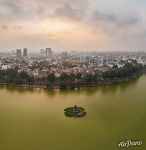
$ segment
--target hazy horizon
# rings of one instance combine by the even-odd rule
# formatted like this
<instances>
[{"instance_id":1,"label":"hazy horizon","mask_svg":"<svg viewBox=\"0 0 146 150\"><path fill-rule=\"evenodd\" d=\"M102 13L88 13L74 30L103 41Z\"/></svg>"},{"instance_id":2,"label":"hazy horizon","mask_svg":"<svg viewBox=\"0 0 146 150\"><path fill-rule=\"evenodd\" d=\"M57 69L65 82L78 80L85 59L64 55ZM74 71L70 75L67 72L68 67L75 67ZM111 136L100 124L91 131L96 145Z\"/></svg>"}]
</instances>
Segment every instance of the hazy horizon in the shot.
<instances>
[{"instance_id":1,"label":"hazy horizon","mask_svg":"<svg viewBox=\"0 0 146 150\"><path fill-rule=\"evenodd\" d=\"M145 9L146 5L146 1L142 0L112 0L108 1L104 0L69 0L71 1L65 0L12 0L0 0L0 52L9 52L18 48L28 48L32 52L37 52L43 48L50 47L56 51L69 51L73 50L86 51L100 51L98 52L107 51L146 51L146 46L145 42L146 40L146 29L145 25L146 21L146 11Z\"/></svg>"}]
</instances>

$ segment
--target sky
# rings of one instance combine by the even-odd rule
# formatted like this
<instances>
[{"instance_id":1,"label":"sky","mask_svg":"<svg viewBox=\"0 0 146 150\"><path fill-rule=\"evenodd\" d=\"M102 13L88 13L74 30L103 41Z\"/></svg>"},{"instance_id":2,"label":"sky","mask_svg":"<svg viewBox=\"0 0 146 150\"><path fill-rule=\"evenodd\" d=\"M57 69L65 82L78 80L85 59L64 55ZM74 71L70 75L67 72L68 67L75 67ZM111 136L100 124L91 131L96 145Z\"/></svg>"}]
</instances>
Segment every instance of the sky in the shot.
<instances>
[{"instance_id":1,"label":"sky","mask_svg":"<svg viewBox=\"0 0 146 150\"><path fill-rule=\"evenodd\" d=\"M8 51L26 47L32 51L36 51L42 48L49 47L57 51L70 50L95 51L146 51L146 0L0 0L0 51L6 52Z\"/></svg>"}]
</instances>

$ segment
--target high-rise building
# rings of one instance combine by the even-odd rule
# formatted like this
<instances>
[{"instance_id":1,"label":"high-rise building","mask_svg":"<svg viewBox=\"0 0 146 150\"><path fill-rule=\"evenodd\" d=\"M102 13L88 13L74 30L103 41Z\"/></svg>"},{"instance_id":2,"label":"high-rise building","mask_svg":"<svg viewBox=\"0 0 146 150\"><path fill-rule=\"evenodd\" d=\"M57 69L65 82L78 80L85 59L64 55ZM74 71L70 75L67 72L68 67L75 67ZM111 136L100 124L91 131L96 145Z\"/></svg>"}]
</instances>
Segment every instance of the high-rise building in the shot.
<instances>
[{"instance_id":1,"label":"high-rise building","mask_svg":"<svg viewBox=\"0 0 146 150\"><path fill-rule=\"evenodd\" d=\"M53 50L52 52L51 48L46 48L46 58L52 57L53 55Z\"/></svg>"},{"instance_id":2,"label":"high-rise building","mask_svg":"<svg viewBox=\"0 0 146 150\"><path fill-rule=\"evenodd\" d=\"M24 48L23 51L23 57L27 57L27 48Z\"/></svg>"},{"instance_id":3,"label":"high-rise building","mask_svg":"<svg viewBox=\"0 0 146 150\"><path fill-rule=\"evenodd\" d=\"M62 59L66 59L68 55L68 53L66 52L62 52L61 57Z\"/></svg>"},{"instance_id":4,"label":"high-rise building","mask_svg":"<svg viewBox=\"0 0 146 150\"><path fill-rule=\"evenodd\" d=\"M16 52L16 54L17 58L21 58L21 49L17 49Z\"/></svg>"},{"instance_id":5,"label":"high-rise building","mask_svg":"<svg viewBox=\"0 0 146 150\"><path fill-rule=\"evenodd\" d=\"M41 49L39 55L41 58L45 58L46 57L46 53L44 49Z\"/></svg>"}]
</instances>

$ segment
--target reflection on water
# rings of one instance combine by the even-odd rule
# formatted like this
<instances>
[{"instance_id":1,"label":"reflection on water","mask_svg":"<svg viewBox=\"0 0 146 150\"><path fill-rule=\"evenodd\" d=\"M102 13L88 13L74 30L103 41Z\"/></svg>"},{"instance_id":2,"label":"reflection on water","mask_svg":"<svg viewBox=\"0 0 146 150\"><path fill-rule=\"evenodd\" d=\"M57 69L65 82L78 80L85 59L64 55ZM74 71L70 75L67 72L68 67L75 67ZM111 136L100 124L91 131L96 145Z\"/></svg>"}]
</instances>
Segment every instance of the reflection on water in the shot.
<instances>
[{"instance_id":1,"label":"reflection on water","mask_svg":"<svg viewBox=\"0 0 146 150\"><path fill-rule=\"evenodd\" d=\"M65 90L53 89L26 88L14 87L0 86L0 149L5 150L55 150L98 150L96 149L105 150L117 150L119 149L117 145L120 141L129 139L146 141L145 125L146 127L146 111L145 107L146 103L146 95L145 91L146 87L146 74L135 80L119 84L104 86L87 88L77 89L69 89ZM84 107L88 114L82 118L65 118L63 111L66 106L72 106L75 104ZM146 148L144 143L142 147L131 148L131 149L142 150Z\"/></svg>"},{"instance_id":2,"label":"reflection on water","mask_svg":"<svg viewBox=\"0 0 146 150\"><path fill-rule=\"evenodd\" d=\"M18 87L6 86L0 85L0 90L5 90L10 92L27 93L32 93L34 92L41 93L43 92L49 96L53 97L57 91L58 92L60 93L58 94L68 95L66 94L74 93L78 94L83 93L88 95L89 96L97 92L98 91L99 91L105 94L109 93L113 93L114 95L118 89L121 90L127 90L127 88L130 88L136 86L137 82L139 78L135 78L137 79L126 82L118 84L110 85L106 85L94 87L81 88L75 89L43 89L39 88L23 87Z\"/></svg>"}]
</instances>

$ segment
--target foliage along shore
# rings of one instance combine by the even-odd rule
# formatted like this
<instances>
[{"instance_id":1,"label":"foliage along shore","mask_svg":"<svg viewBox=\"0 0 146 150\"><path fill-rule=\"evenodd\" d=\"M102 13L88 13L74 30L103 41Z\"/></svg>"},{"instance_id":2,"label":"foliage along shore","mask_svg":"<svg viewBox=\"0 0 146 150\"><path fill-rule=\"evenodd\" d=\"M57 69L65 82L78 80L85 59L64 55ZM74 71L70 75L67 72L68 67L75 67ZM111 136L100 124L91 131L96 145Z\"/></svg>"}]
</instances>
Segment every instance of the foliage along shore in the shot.
<instances>
[{"instance_id":1,"label":"foliage along shore","mask_svg":"<svg viewBox=\"0 0 146 150\"><path fill-rule=\"evenodd\" d=\"M126 63L123 68L116 68L116 67L108 71L104 72L96 72L93 74L90 73L82 74L79 73L75 75L76 74L70 73L72 74L67 74L63 72L60 76L60 77L56 78L54 73L49 73L47 77L38 78L34 78L34 77L29 75L25 72L22 72L18 73L17 69L0 70L0 84L3 85L13 86L24 87L29 87L46 88L50 88L63 89L70 88L74 89L75 88L92 87L96 86L113 84L118 83L125 82L134 79L138 77L146 72L146 66L140 65L142 64L135 64L135 65Z\"/></svg>"}]
</instances>

